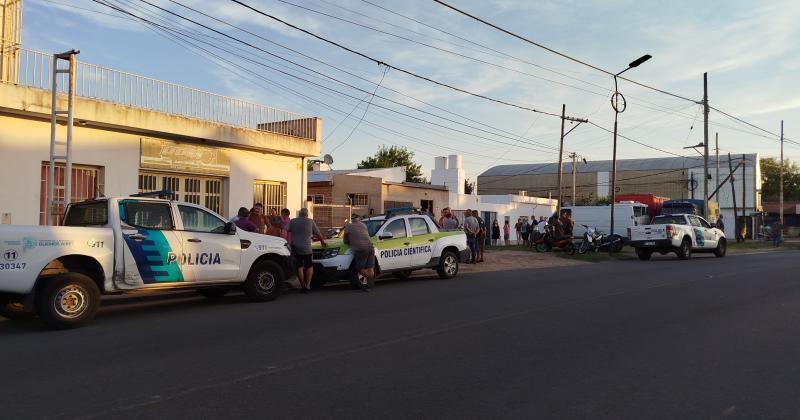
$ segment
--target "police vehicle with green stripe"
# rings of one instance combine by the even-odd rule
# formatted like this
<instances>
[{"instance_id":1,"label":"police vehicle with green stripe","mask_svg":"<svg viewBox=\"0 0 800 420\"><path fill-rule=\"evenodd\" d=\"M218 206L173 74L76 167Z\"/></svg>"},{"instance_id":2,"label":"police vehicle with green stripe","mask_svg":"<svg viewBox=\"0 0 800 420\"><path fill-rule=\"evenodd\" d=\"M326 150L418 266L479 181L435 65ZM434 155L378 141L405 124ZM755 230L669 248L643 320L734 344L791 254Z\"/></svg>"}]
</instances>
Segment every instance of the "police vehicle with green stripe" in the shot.
<instances>
[{"instance_id":1,"label":"police vehicle with green stripe","mask_svg":"<svg viewBox=\"0 0 800 420\"><path fill-rule=\"evenodd\" d=\"M388 212L384 215L372 216L362 219L374 244L376 263L376 275L390 273L401 279L407 278L413 270L434 269L441 278L451 278L457 275L461 261L468 261L469 251L464 230L441 231L431 218L423 214L397 214L397 212ZM318 287L333 281L349 281L356 285L358 270L354 267L352 249L340 238L333 238L326 241L325 248L317 243L312 247L315 270L313 285Z\"/></svg>"},{"instance_id":2,"label":"police vehicle with green stripe","mask_svg":"<svg viewBox=\"0 0 800 420\"><path fill-rule=\"evenodd\" d=\"M102 294L123 294L184 289L195 289L208 298L219 298L233 288L243 289L247 297L255 301L268 301L277 297L283 280L292 276L289 259L290 252L284 239L237 230L234 224L208 209L191 203L141 196L102 198L69 205L64 218L64 226L28 226L0 225L0 316L11 319L21 317L32 312L53 328L75 327L91 321L97 311Z\"/></svg>"}]
</instances>

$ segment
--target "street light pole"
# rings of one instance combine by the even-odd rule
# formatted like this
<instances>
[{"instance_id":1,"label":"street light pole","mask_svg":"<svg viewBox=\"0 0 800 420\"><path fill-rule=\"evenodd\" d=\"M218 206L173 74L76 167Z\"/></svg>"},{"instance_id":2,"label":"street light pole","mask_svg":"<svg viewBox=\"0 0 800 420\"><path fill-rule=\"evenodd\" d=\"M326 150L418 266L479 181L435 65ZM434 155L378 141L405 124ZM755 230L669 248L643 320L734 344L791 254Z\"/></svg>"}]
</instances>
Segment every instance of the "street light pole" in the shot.
<instances>
[{"instance_id":1,"label":"street light pole","mask_svg":"<svg viewBox=\"0 0 800 420\"><path fill-rule=\"evenodd\" d=\"M708 125L709 107L708 100L707 77L707 73L704 73L704 95L703 99L704 113L704 185L704 209L703 211L705 219L710 220L709 207L709 191L708 187L709 169L709 138Z\"/></svg>"},{"instance_id":2,"label":"street light pole","mask_svg":"<svg viewBox=\"0 0 800 420\"><path fill-rule=\"evenodd\" d=\"M610 235L614 236L615 230L615 210L616 188L617 156L618 115L626 110L626 105L625 98L618 90L618 82L617 77L629 69L636 67L653 57L647 54L628 64L627 68L614 75L614 92L611 99L611 104L615 113L613 133L613 141L611 185L611 208ZM613 252L614 247L610 247L610 252Z\"/></svg>"}]
</instances>

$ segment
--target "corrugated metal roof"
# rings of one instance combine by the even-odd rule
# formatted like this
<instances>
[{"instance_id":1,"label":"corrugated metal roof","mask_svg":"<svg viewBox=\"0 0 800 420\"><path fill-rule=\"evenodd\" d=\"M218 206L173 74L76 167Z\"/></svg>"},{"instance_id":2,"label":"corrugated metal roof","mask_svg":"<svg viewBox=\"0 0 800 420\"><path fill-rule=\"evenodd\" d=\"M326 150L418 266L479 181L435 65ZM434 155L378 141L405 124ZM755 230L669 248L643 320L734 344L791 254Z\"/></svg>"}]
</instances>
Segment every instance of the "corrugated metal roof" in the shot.
<instances>
[{"instance_id":1,"label":"corrugated metal roof","mask_svg":"<svg viewBox=\"0 0 800 420\"><path fill-rule=\"evenodd\" d=\"M667 170L696 168L703 166L703 158L699 156L685 158L681 157L667 158L623 159L617 161L617 171L634 171ZM502 165L491 168L483 172L480 176L507 176L549 174L558 173L558 162L549 163ZM612 160L604 160L602 161L590 161L586 164L581 163L577 164L577 172L581 173L594 172L611 172ZM752 167L757 159L758 154L746 154L746 167ZM564 162L563 172L569 174L572 170L572 162ZM726 155L720 157L720 165L726 169L728 165L728 159ZM709 163L713 169L716 164L716 158L711 156ZM732 158L734 165L741 159L741 155L734 155Z\"/></svg>"}]
</instances>

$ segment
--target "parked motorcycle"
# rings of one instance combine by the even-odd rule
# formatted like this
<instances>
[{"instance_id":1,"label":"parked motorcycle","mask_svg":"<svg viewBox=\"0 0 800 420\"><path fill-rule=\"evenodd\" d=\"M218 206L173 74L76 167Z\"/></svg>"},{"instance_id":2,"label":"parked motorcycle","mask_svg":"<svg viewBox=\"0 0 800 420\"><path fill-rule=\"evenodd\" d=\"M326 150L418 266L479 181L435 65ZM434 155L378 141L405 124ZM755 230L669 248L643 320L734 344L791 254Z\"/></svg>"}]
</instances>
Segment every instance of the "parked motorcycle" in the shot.
<instances>
[{"instance_id":1,"label":"parked motorcycle","mask_svg":"<svg viewBox=\"0 0 800 420\"><path fill-rule=\"evenodd\" d=\"M590 251L597 252L601 250L610 250L615 253L621 251L623 246L623 241L621 235L607 235L593 227L582 225L586 230L583 236L583 239L577 250L580 255Z\"/></svg>"},{"instance_id":2,"label":"parked motorcycle","mask_svg":"<svg viewBox=\"0 0 800 420\"><path fill-rule=\"evenodd\" d=\"M534 241L535 250L538 252L545 252L550 251L554 248L558 248L570 255L574 255L576 251L572 236L565 236L557 240L553 240L553 232L552 228L548 227L544 234L541 235L538 239Z\"/></svg>"}]
</instances>

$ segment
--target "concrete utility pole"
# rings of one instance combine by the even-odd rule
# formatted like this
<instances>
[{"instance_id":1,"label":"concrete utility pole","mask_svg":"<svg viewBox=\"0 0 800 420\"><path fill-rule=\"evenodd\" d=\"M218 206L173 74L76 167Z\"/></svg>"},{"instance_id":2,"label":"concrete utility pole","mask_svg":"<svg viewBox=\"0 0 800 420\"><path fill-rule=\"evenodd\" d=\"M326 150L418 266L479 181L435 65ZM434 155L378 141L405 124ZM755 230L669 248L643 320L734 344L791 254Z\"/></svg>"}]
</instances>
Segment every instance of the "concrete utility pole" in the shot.
<instances>
[{"instance_id":1,"label":"concrete utility pole","mask_svg":"<svg viewBox=\"0 0 800 420\"><path fill-rule=\"evenodd\" d=\"M560 217L560 210L562 206L562 188L563 166L563 154L564 140L565 134L564 132L566 119L565 108L565 104L562 104L561 125L560 137L559 158L558 167L559 165L557 185L558 183L558 197L557 210L556 214Z\"/></svg>"},{"instance_id":2,"label":"concrete utility pole","mask_svg":"<svg viewBox=\"0 0 800 420\"><path fill-rule=\"evenodd\" d=\"M716 186L715 191L718 190L721 184L720 181L720 171L719 148L719 144L718 142L719 138L719 134L717 131L715 134L715 140L716 162Z\"/></svg>"},{"instance_id":3,"label":"concrete utility pole","mask_svg":"<svg viewBox=\"0 0 800 420\"><path fill-rule=\"evenodd\" d=\"M728 153L728 157L729 173L731 178L730 182L732 194L733 208L733 216L735 235L737 242L741 241L740 240L739 235L739 224L737 214L737 205L736 200L735 185L733 171L732 159L730 153Z\"/></svg>"},{"instance_id":4,"label":"concrete utility pole","mask_svg":"<svg viewBox=\"0 0 800 420\"><path fill-rule=\"evenodd\" d=\"M781 125L780 138L781 142L780 159L780 170L779 203L780 208L779 213L779 219L782 227L784 223L784 207L783 209L784 201L784 136L784 123L781 119Z\"/></svg>"},{"instance_id":5,"label":"concrete utility pole","mask_svg":"<svg viewBox=\"0 0 800 420\"><path fill-rule=\"evenodd\" d=\"M569 155L572 159L572 198L571 203L572 201L572 206L576 206L576 175L577 157L577 153L573 152Z\"/></svg>"},{"instance_id":6,"label":"concrete utility pole","mask_svg":"<svg viewBox=\"0 0 800 420\"><path fill-rule=\"evenodd\" d=\"M708 96L707 73L704 73L703 79L704 89L703 103L704 109L704 188L704 216L707 220L709 217L709 190L708 186L709 170L708 164L709 156L709 146L708 123L709 111Z\"/></svg>"},{"instance_id":7,"label":"concrete utility pole","mask_svg":"<svg viewBox=\"0 0 800 420\"><path fill-rule=\"evenodd\" d=\"M560 210L562 206L562 201L563 197L562 192L563 186L562 182L563 176L563 158L564 138L582 123L589 121L585 119L565 116L565 104L562 104L561 127L559 154L559 166L557 183L558 185L558 193L557 214L560 215ZM577 122L578 124L574 126L568 131L564 132L566 121Z\"/></svg>"},{"instance_id":8,"label":"concrete utility pole","mask_svg":"<svg viewBox=\"0 0 800 420\"><path fill-rule=\"evenodd\" d=\"M742 222L746 229L746 162L746 158L745 154L742 154L742 206L741 204L742 212ZM744 242L746 238L746 234L742 234L742 242Z\"/></svg>"}]
</instances>

